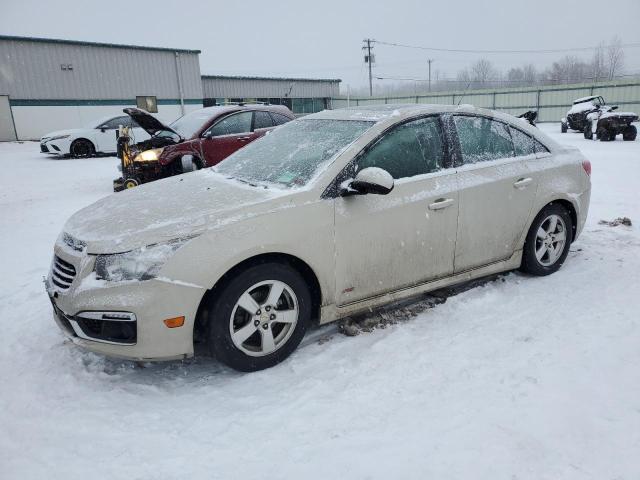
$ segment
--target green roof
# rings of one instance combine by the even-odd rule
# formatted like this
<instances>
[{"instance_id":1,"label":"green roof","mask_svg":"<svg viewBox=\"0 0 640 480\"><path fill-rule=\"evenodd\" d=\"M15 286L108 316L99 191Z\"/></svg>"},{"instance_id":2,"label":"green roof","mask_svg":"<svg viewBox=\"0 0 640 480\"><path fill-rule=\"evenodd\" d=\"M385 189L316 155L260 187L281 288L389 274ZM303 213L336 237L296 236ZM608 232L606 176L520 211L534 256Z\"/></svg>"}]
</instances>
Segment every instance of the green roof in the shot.
<instances>
[{"instance_id":1,"label":"green roof","mask_svg":"<svg viewBox=\"0 0 640 480\"><path fill-rule=\"evenodd\" d=\"M177 52L193 54L200 54L201 50L193 50L159 47L154 47L134 45L91 42L72 40L29 37L14 36L0 35L0 40L17 41L23 41L43 43L48 43L89 46L113 48L147 50L156 51Z\"/></svg>"},{"instance_id":2,"label":"green roof","mask_svg":"<svg viewBox=\"0 0 640 480\"><path fill-rule=\"evenodd\" d=\"M302 78L278 77L247 76L237 76L215 75L202 75L201 77L204 79L218 79L241 80L259 80L282 81L297 81L320 82L341 82L341 79L324 79Z\"/></svg>"}]
</instances>

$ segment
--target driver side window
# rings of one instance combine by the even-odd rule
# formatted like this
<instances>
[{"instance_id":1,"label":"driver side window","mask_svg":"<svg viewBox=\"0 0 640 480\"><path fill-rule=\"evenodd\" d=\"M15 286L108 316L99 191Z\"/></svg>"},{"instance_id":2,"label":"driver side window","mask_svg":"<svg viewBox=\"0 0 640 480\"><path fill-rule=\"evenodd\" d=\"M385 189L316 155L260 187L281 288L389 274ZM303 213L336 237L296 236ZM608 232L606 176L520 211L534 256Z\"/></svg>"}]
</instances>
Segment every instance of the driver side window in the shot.
<instances>
[{"instance_id":1,"label":"driver side window","mask_svg":"<svg viewBox=\"0 0 640 480\"><path fill-rule=\"evenodd\" d=\"M252 112L248 111L230 115L224 118L211 127L205 134L205 136L213 136L213 137L225 135L247 133L251 132Z\"/></svg>"},{"instance_id":2,"label":"driver side window","mask_svg":"<svg viewBox=\"0 0 640 480\"><path fill-rule=\"evenodd\" d=\"M369 167L379 167L390 173L394 179L404 178L434 172L444 167L444 144L438 117L427 117L402 124L396 127L382 137L357 160L357 171Z\"/></svg>"},{"instance_id":3,"label":"driver side window","mask_svg":"<svg viewBox=\"0 0 640 480\"><path fill-rule=\"evenodd\" d=\"M121 126L130 126L131 122L129 121L130 117L128 116L122 116L120 117L116 117L105 122L98 127L100 129L117 129Z\"/></svg>"}]
</instances>

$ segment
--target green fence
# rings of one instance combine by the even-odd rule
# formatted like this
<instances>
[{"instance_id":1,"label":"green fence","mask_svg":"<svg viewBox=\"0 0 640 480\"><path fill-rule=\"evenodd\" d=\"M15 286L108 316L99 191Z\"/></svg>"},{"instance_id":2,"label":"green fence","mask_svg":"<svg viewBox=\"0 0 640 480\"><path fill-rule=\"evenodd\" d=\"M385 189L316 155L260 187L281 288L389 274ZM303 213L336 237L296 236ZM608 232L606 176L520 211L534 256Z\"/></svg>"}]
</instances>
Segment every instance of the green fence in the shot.
<instances>
[{"instance_id":1,"label":"green fence","mask_svg":"<svg viewBox=\"0 0 640 480\"><path fill-rule=\"evenodd\" d=\"M538 120L544 122L558 121L565 116L574 99L592 95L601 95L609 105L619 105L619 110L640 113L640 80L619 81L553 86L464 91L439 92L426 95L387 97L340 97L331 99L332 109L379 104L421 103L426 104L471 104L478 107L489 108L517 115L529 110L538 110Z\"/></svg>"}]
</instances>

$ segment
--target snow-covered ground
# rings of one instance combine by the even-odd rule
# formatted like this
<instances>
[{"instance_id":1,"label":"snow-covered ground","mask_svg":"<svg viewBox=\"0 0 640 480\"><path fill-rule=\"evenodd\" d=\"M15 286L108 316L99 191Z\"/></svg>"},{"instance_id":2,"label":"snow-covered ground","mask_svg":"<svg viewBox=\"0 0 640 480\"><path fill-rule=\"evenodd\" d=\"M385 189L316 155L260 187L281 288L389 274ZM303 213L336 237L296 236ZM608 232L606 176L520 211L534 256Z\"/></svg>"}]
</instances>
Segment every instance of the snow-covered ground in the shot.
<instances>
[{"instance_id":1,"label":"snow-covered ground","mask_svg":"<svg viewBox=\"0 0 640 480\"><path fill-rule=\"evenodd\" d=\"M275 368L252 374L238 374L205 359L139 367L86 353L66 343L51 318L51 308L41 282L48 269L54 241L66 218L76 210L110 193L117 159L61 160L39 154L37 143L0 144L0 477L4 479L209 479L316 478L533 479L640 479L640 143L585 141L580 134L559 134L559 124L540 126L562 141L580 147L593 163L593 192L589 222L561 271L547 278L532 278L515 273L461 294L404 322L353 337L341 336L333 326L314 333L290 359ZM598 220L630 216L633 227L598 225Z\"/></svg>"}]
</instances>

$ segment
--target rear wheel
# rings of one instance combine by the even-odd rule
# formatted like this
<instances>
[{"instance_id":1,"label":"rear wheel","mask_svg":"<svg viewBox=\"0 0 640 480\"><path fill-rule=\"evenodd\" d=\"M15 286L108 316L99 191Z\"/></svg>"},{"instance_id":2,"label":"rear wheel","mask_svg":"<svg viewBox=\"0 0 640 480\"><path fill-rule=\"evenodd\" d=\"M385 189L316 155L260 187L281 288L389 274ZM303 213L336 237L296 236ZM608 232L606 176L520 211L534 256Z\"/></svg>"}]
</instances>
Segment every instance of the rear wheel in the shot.
<instances>
[{"instance_id":1,"label":"rear wheel","mask_svg":"<svg viewBox=\"0 0 640 480\"><path fill-rule=\"evenodd\" d=\"M637 134L637 130L636 126L632 125L628 125L623 131L622 133L624 142L625 141L634 141L636 138Z\"/></svg>"},{"instance_id":2,"label":"rear wheel","mask_svg":"<svg viewBox=\"0 0 640 480\"><path fill-rule=\"evenodd\" d=\"M209 300L208 309L208 339L211 352L218 360L234 369L247 372L260 370L276 365L288 357L298 346L304 335L311 316L311 296L303 277L295 270L283 264L275 263L267 263L250 267L243 271L226 283L218 293Z\"/></svg>"},{"instance_id":3,"label":"rear wheel","mask_svg":"<svg viewBox=\"0 0 640 480\"><path fill-rule=\"evenodd\" d=\"M566 133L568 129L567 123L565 122L561 122L561 133Z\"/></svg>"},{"instance_id":4,"label":"rear wheel","mask_svg":"<svg viewBox=\"0 0 640 480\"><path fill-rule=\"evenodd\" d=\"M70 149L70 153L73 157L78 158L83 158L90 157L95 155L95 148L92 142L86 139L77 139L71 144Z\"/></svg>"},{"instance_id":5,"label":"rear wheel","mask_svg":"<svg viewBox=\"0 0 640 480\"><path fill-rule=\"evenodd\" d=\"M593 133L591 124L587 124L584 128L583 134L584 132L584 138L589 140L593 139Z\"/></svg>"},{"instance_id":6,"label":"rear wheel","mask_svg":"<svg viewBox=\"0 0 640 480\"><path fill-rule=\"evenodd\" d=\"M536 217L527 235L523 252L521 270L534 275L542 276L552 274L561 267L567 257L572 238L573 224L570 214L562 205L552 203L546 206Z\"/></svg>"}]
</instances>

